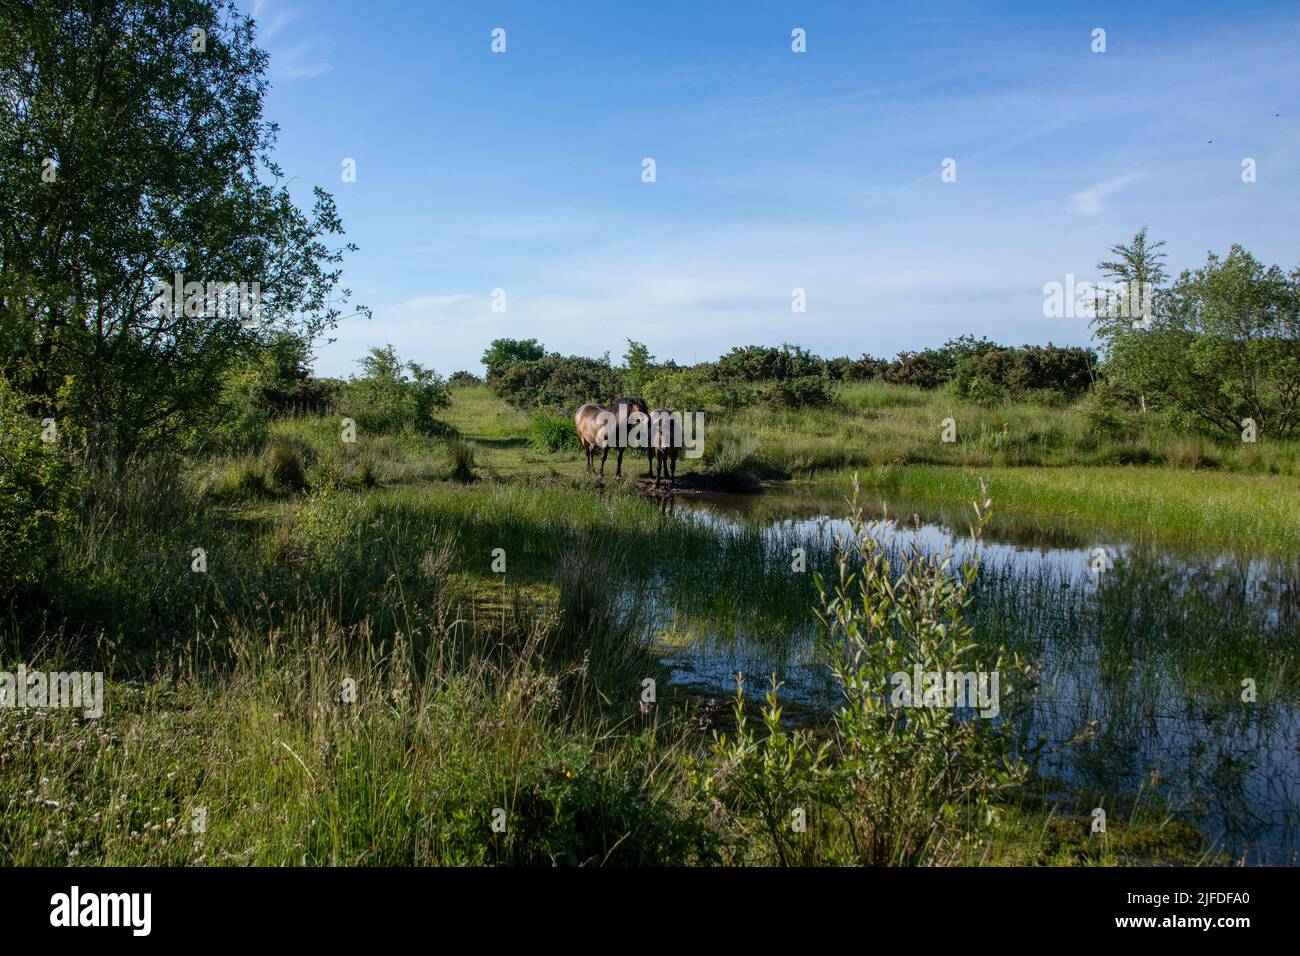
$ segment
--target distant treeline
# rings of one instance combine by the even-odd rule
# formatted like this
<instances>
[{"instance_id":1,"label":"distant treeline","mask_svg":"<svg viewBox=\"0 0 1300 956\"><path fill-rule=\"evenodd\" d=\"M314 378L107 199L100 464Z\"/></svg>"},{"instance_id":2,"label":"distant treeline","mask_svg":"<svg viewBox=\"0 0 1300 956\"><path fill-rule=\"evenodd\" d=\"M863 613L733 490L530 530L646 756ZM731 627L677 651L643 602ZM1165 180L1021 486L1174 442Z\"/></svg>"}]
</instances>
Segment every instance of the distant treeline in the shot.
<instances>
[{"instance_id":1,"label":"distant treeline","mask_svg":"<svg viewBox=\"0 0 1300 956\"><path fill-rule=\"evenodd\" d=\"M947 388L963 399L986 405L1027 398L1070 402L1089 392L1090 418L1100 427L1115 431L1127 416L1155 417L1170 428L1212 433L1229 440L1289 439L1300 432L1300 271L1262 263L1237 244L1223 257L1210 252L1204 266L1170 277L1164 266L1163 242L1150 240L1144 228L1128 243L1116 244L1097 268L1107 281L1127 289L1142 289L1146 314L1138 316L1100 297L1087 306L1104 361L1091 349L1050 345L1009 347L963 335L937 348L902 352L890 361L869 356L821 358L796 345L736 347L713 362L684 367L670 361L656 363L644 345L632 341L620 367L609 360L549 354L537 340L497 339L483 356L489 382L500 397L522 408L555 409L621 393L643 395L651 404L679 409L734 408L765 402L777 407L817 406L832 402L836 383L876 380L928 389Z\"/></svg>"},{"instance_id":2,"label":"distant treeline","mask_svg":"<svg viewBox=\"0 0 1300 956\"><path fill-rule=\"evenodd\" d=\"M1069 400L1089 390L1098 358L1091 349L1051 345L1011 347L963 335L936 348L900 353L893 361L870 356L822 358L797 345L735 347L715 361L685 367L671 361L655 362L644 345L631 340L621 367L606 357L597 359L548 353L538 340L498 339L491 343L483 358L489 384L500 397L521 408L565 408L594 399L607 400L617 394L643 394L654 404L682 408L739 408L765 401L781 408L823 405L832 401L834 383L877 380L929 389L949 387L963 397L980 402L995 402L1033 392L1051 392Z\"/></svg>"}]
</instances>

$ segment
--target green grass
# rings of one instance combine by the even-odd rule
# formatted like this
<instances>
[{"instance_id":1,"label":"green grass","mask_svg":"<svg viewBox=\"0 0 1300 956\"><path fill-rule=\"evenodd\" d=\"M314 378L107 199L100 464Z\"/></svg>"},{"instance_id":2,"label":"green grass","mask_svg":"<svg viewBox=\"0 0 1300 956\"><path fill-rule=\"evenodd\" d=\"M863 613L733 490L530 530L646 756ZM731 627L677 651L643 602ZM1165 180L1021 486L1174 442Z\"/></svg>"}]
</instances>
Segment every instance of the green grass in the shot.
<instances>
[{"instance_id":1,"label":"green grass","mask_svg":"<svg viewBox=\"0 0 1300 956\"><path fill-rule=\"evenodd\" d=\"M712 730L727 719L668 686L653 643L745 639L779 662L814 634L812 574L792 575L787 555L806 546L810 570L830 574L833 556L803 531L767 529L790 505L775 495L755 496L752 518L727 528L666 514L627 481L596 483L579 454L540 452L528 442L533 419L477 387L453 389L449 438L363 434L345 444L335 419L278 420L260 452L192 463L184 474L143 466L124 487L97 490L61 528L56 567L28 605L11 613L0 635L3 663L106 670L109 711L98 723L65 712L8 714L0 728L0 859L19 864L174 864L741 863L770 861L770 847L726 823L698 785L710 772ZM1300 544L1294 473L1287 447L1182 454L1170 435L1091 443L1076 408L950 409L946 396L872 384L844 390L835 409L709 415L705 459L681 462L678 473L708 470L737 482L780 473L799 491L842 496L855 469L889 498L968 503L983 476L1007 521L1092 528L1283 554ZM1086 746L1103 782L1109 761L1139 745L1145 713L1168 696L1161 675L1175 673L1191 707L1234 721L1233 694L1242 673L1259 674L1264 698L1283 697L1297 660L1286 605L1275 623L1208 586L1189 605L1173 570L1122 564L1095 597L993 569L980 577L973 620L980 639L1017 643L1034 656L1051 640L1082 687L1103 668L1116 713L1107 738ZM997 831L972 843L968 862L1099 863L1205 860L1185 825L1163 813L1136 813L1113 823L1114 840L1102 846L1078 831L1088 805L1045 795L1006 805ZM953 414L965 439L950 447L937 441L938 419ZM643 713L639 696L646 677L659 681L659 704ZM1122 453L1164 463L1125 467L1097 463ZM206 549L208 572L190 571L192 548ZM357 682L356 705L339 697L346 680ZM506 834L491 829L495 809L506 810ZM491 570L496 547L505 549L506 573ZM198 808L206 810L206 831L192 829Z\"/></svg>"},{"instance_id":2,"label":"green grass","mask_svg":"<svg viewBox=\"0 0 1300 956\"><path fill-rule=\"evenodd\" d=\"M1024 403L991 409L956 400L947 393L876 383L842 386L834 407L778 411L758 408L706 413L704 458L679 460L679 474L711 470L729 490L755 490L778 475L836 491L846 487L853 470L861 471L864 483L887 492L964 503L974 499L983 476L1002 508L1058 520L1064 525L1099 527L1136 537L1152 536L1169 543L1253 549L1269 553L1300 553L1300 442L1234 445L1169 429L1153 420L1123 438L1104 437L1089 425L1083 406ZM454 390L449 421L475 445L485 473L507 480L550 476L583 482L586 465L580 453L542 453L528 445L532 418L497 399L486 385ZM948 416L956 420L956 443L941 442L941 424ZM643 459L629 455L624 473L638 473Z\"/></svg>"},{"instance_id":3,"label":"green grass","mask_svg":"<svg viewBox=\"0 0 1300 956\"><path fill-rule=\"evenodd\" d=\"M589 689L578 668L542 669L543 660L527 642L502 662L479 655L457 661L454 649L418 656L409 642L376 648L324 617L302 618L269 642L265 633L232 632L234 659L218 678L204 671L202 647L179 655L173 679L110 683L104 719L90 722L63 712L14 715L0 738L0 793L7 809L0 821L0 855L8 865L542 865L698 863L715 858L703 809L665 768L680 764L691 733L685 720L603 720L584 704L559 704ZM355 682L355 703L342 700L344 682ZM506 832L491 828L499 807Z\"/></svg>"},{"instance_id":4,"label":"green grass","mask_svg":"<svg viewBox=\"0 0 1300 956\"><path fill-rule=\"evenodd\" d=\"M1150 467L967 468L912 465L869 469L861 473L862 483L887 495L893 492L953 501L974 501L984 480L1001 509L1046 516L1073 527L1089 527L1172 544L1222 546L1249 553L1300 554L1300 482L1289 476L1213 472ZM848 474L820 476L817 484L829 487L844 486Z\"/></svg>"},{"instance_id":5,"label":"green grass","mask_svg":"<svg viewBox=\"0 0 1300 956\"><path fill-rule=\"evenodd\" d=\"M107 714L97 723L63 712L17 715L0 731L0 857L17 864L398 865L558 863L742 863L770 861L762 840L719 821L699 786L717 717L672 693L650 648L641 587L657 587L680 626L789 636L814 603L807 574L795 580L756 529L727 531L662 516L654 504L635 495L520 483L434 484L253 499L244 508L197 507L181 488L157 475L119 507L65 530L59 573L83 588L59 608L67 630L51 632L32 649L15 630L0 656L62 667L70 660L108 670ZM1017 811L984 844L983 861L1124 863L1149 857L1101 852L1086 841L1061 850L1049 822L1055 802ZM203 541L211 560L206 578L187 571L188 544ZM647 714L638 709L641 680L659 680L661 702ZM507 548L506 575L489 570L493 545ZM506 811L506 834L490 829L497 807ZM340 699L348 680L356 681L357 703ZM1158 835L1177 821L1142 821ZM200 809L207 829L192 829Z\"/></svg>"},{"instance_id":6,"label":"green grass","mask_svg":"<svg viewBox=\"0 0 1300 956\"><path fill-rule=\"evenodd\" d=\"M840 386L835 406L778 412L755 408L720 417L719 433L734 429L758 436L764 457L794 477L807 477L822 470L895 464L922 464L1019 467L1062 466L1156 465L1182 469L1208 469L1294 475L1300 474L1300 443L1262 440L1255 444L1225 441L1172 428L1155 416L1132 415L1110 432L1093 421L1087 400L1070 405L1031 399L989 408L956 398L948 392L871 382ZM955 442L942 442L943 422L951 417L955 428Z\"/></svg>"}]
</instances>

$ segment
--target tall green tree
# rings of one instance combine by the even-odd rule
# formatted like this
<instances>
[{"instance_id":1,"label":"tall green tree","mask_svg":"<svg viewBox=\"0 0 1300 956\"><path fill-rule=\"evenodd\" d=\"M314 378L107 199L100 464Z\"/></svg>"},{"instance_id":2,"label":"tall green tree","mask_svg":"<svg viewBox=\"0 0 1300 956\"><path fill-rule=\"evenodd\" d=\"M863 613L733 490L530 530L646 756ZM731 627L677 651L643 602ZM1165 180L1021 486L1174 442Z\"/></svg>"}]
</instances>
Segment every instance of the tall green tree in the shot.
<instances>
[{"instance_id":1,"label":"tall green tree","mask_svg":"<svg viewBox=\"0 0 1300 956\"><path fill-rule=\"evenodd\" d=\"M544 358L546 354L544 346L536 339L519 340L508 338L499 338L492 341L481 360L487 371L488 380L492 380L500 376L508 366L515 363L533 361Z\"/></svg>"},{"instance_id":2,"label":"tall green tree","mask_svg":"<svg viewBox=\"0 0 1300 956\"><path fill-rule=\"evenodd\" d=\"M1097 267L1107 280L1123 285L1138 301L1147 298L1140 290L1149 289L1154 310L1154 299L1169 278L1163 263L1166 257L1164 240L1153 242L1148 237L1148 229L1144 226L1128 244L1120 243L1111 247L1110 252L1115 258L1097 263ZM1099 299L1093 324L1102 339L1111 339L1131 331L1136 317L1122 309L1114 307L1103 298Z\"/></svg>"},{"instance_id":3,"label":"tall green tree","mask_svg":"<svg viewBox=\"0 0 1300 956\"><path fill-rule=\"evenodd\" d=\"M1249 417L1263 437L1288 437L1300 431L1300 268L1287 274L1277 265L1265 266L1239 245L1234 244L1223 259L1211 253L1205 266L1182 274L1172 290L1157 332L1165 340L1158 352L1159 364L1149 370L1154 381L1147 387L1160 389L1164 398L1204 425L1235 437Z\"/></svg>"},{"instance_id":4,"label":"tall green tree","mask_svg":"<svg viewBox=\"0 0 1300 956\"><path fill-rule=\"evenodd\" d=\"M1141 338L1142 333L1148 330L1156 309L1156 299L1165 293L1162 287L1169 279L1163 263L1166 257L1164 240L1151 242L1145 225L1128 244L1120 243L1111 247L1110 252L1115 258L1097 263L1097 267L1107 280L1118 284L1127 293L1122 304L1103 296L1096 297L1092 325L1109 355L1110 370L1119 379L1123 379L1123 372L1134 359L1141 360L1141 354L1134 356L1134 350L1151 347L1152 342ZM1138 316L1120 305L1132 305L1136 301L1150 306L1151 315ZM1129 387L1136 387L1143 412L1147 410L1147 393L1132 382L1128 382Z\"/></svg>"},{"instance_id":5,"label":"tall green tree","mask_svg":"<svg viewBox=\"0 0 1300 956\"><path fill-rule=\"evenodd\" d=\"M654 370L654 358L645 344L629 339L627 350L624 355L623 378L623 386L628 392L639 395L644 389Z\"/></svg>"},{"instance_id":6,"label":"tall green tree","mask_svg":"<svg viewBox=\"0 0 1300 956\"><path fill-rule=\"evenodd\" d=\"M262 116L268 55L255 44L255 24L228 0L10 0L0 10L0 370L31 402L77 424L91 453L122 463L135 454L211 424L222 404L213 400L225 371L286 332L308 340L334 326L351 294L338 288L343 251L354 248L330 243L343 230L332 197L318 187L309 213L297 208L271 155L277 127ZM244 310L209 297L208 284L245 283ZM160 282L173 284L178 273L188 287L176 290L181 308L159 298Z\"/></svg>"},{"instance_id":7,"label":"tall green tree","mask_svg":"<svg viewBox=\"0 0 1300 956\"><path fill-rule=\"evenodd\" d=\"M1266 266L1237 244L1223 258L1211 252L1204 267L1182 272L1176 282L1154 295L1151 319L1143 324L1113 313L1099 314L1095 326L1106 347L1106 372L1110 381L1135 391L1156 405L1191 423L1236 438L1243 430L1243 420L1253 420L1258 436L1286 437L1300 431L1300 268L1288 274L1276 265ZM1145 243L1145 229L1130 246L1114 247L1121 259L1100 266L1128 280L1164 281L1158 245Z\"/></svg>"}]
</instances>

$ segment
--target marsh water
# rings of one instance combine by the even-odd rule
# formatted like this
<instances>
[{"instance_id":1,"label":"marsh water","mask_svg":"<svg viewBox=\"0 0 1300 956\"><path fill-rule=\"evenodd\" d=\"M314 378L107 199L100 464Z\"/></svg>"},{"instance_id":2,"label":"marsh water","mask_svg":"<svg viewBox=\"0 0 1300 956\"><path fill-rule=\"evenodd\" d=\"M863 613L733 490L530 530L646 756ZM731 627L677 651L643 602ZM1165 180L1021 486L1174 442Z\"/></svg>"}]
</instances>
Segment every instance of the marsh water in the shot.
<instances>
[{"instance_id":1,"label":"marsh water","mask_svg":"<svg viewBox=\"0 0 1300 956\"><path fill-rule=\"evenodd\" d=\"M932 555L951 548L958 563L978 552L980 563L971 614L980 641L1006 644L1034 662L1039 675L1031 704L1022 714L1022 737L1036 744L1043 775L1116 806L1142 805L1179 814L1195 823L1214 849L1251 863L1296 864L1300 832L1300 689L1296 669L1300 638L1300 559L1176 549L1090 527L996 513L976 546L969 539L971 508L894 498L867 510L872 533L892 550L914 545ZM686 580L670 573L657 578L653 625L658 652L677 683L723 701L735 692L737 673L744 673L748 694L761 694L775 674L784 700L813 715L833 712L840 698L820 648L813 609L818 600L811 572L833 570L838 537L850 534L844 497L768 494L680 497L663 505L680 521L707 530L720 544L708 565L692 564ZM795 548L805 549L808 571L791 570Z\"/></svg>"}]
</instances>

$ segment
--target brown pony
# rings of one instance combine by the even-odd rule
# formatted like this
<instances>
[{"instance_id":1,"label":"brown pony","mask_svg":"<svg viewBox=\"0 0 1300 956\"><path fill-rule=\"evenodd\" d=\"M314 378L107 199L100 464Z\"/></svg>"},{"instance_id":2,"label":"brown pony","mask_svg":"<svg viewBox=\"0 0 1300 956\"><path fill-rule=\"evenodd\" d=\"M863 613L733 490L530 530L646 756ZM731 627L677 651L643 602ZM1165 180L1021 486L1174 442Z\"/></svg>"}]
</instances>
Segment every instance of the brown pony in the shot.
<instances>
[{"instance_id":1,"label":"brown pony","mask_svg":"<svg viewBox=\"0 0 1300 956\"><path fill-rule=\"evenodd\" d=\"M664 475L665 465L669 465L669 489L675 484L675 469L682 438L680 419L676 414L664 409L657 409L650 412L649 453L652 476L657 462L658 471L654 484L658 486Z\"/></svg>"},{"instance_id":2,"label":"brown pony","mask_svg":"<svg viewBox=\"0 0 1300 956\"><path fill-rule=\"evenodd\" d=\"M594 457L597 449L602 449L600 473L603 478L605 463L611 446L617 449L616 476L621 478L621 464L624 452L629 445L628 431L640 422L643 426L648 420L648 408L643 399L636 397L618 398L609 408L593 403L584 404L575 412L575 425L587 459L588 472L594 470Z\"/></svg>"}]
</instances>

